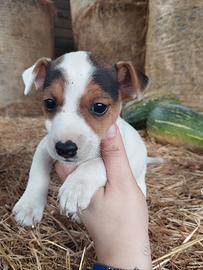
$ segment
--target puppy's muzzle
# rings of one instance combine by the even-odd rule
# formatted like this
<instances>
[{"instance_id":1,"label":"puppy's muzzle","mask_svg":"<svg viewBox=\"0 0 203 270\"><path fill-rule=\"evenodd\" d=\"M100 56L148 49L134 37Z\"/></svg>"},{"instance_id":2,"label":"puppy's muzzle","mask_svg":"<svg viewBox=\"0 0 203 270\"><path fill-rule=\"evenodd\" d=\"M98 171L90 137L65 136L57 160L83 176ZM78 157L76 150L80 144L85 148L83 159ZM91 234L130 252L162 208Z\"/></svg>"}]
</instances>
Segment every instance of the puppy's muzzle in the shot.
<instances>
[{"instance_id":1,"label":"puppy's muzzle","mask_svg":"<svg viewBox=\"0 0 203 270\"><path fill-rule=\"evenodd\" d=\"M67 159L70 158L72 158L76 156L78 148L76 144L73 142L69 140L68 141L64 143L60 142L60 141L56 143L55 147L57 154Z\"/></svg>"}]
</instances>

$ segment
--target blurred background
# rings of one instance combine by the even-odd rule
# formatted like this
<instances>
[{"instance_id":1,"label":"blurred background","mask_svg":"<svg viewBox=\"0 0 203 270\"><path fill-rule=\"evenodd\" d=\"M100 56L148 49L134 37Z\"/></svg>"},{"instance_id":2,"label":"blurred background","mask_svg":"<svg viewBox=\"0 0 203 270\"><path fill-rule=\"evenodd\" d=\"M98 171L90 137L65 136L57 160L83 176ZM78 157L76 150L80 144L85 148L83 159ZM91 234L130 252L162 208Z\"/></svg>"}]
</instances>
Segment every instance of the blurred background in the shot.
<instances>
[{"instance_id":1,"label":"blurred background","mask_svg":"<svg viewBox=\"0 0 203 270\"><path fill-rule=\"evenodd\" d=\"M39 103L36 99L36 92L32 97L23 97L23 86L21 76L22 71L31 65L39 58L43 56L55 58L67 52L73 51L78 49L92 51L105 61L112 64L121 60L129 60L142 69L150 77L151 83L146 92L159 91L177 94L183 101L193 107L202 108L203 100L203 93L202 89L203 81L203 36L202 32L203 18L203 9L201 0L188 1L172 0L163 1L159 0L57 0L32 0L24 1L0 0L0 57L1 61L0 70L0 111L14 114L35 115L40 112Z\"/></svg>"},{"instance_id":2,"label":"blurred background","mask_svg":"<svg viewBox=\"0 0 203 270\"><path fill-rule=\"evenodd\" d=\"M203 172L203 21L203 0L29 0L0 0L0 270L58 270L91 269L92 263L96 260L93 243L84 227L73 222L60 214L57 201L58 191L60 184L55 174L52 178L47 205L42 222L35 228L24 229L18 225L12 217L11 210L25 188L34 151L41 138L46 134L41 107L41 92L34 91L28 96L23 96L24 87L21 77L22 72L43 56L55 58L65 53L77 50L91 51L108 63L113 64L118 61L130 61L149 76L150 82L142 101L133 103L124 108L123 117L135 127L144 129L139 131L148 148L149 156L164 158L165 164L149 165L146 179L148 190L147 200L149 208L149 231L152 251L153 269L174 270L182 270L203 269L203 192L202 188Z\"/></svg>"}]
</instances>

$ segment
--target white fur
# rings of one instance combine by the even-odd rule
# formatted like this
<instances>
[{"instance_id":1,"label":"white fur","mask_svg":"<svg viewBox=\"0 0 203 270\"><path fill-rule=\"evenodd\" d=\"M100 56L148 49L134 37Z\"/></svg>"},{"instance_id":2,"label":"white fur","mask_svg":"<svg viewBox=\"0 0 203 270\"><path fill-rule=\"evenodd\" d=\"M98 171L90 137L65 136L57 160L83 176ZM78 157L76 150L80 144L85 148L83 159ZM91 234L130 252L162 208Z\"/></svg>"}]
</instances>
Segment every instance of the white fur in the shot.
<instances>
[{"instance_id":1,"label":"white fur","mask_svg":"<svg viewBox=\"0 0 203 270\"><path fill-rule=\"evenodd\" d=\"M68 140L70 140L80 146L77 152L77 161L73 160L78 163L86 160L91 159L98 155L100 141L98 137L92 130L88 124L85 121L78 111L79 101L86 87L90 80L90 77L94 71L94 66L89 62L88 57L88 52L80 52L74 53L70 53L65 55L62 64L61 62L58 66L63 72L64 77L68 83L65 84L64 99L64 103L61 111L57 114L53 120L46 123L46 127L48 124L49 136L49 152L53 159L64 161L64 159L56 153L55 149L55 145L58 141L65 142Z\"/></svg>"},{"instance_id":2,"label":"white fur","mask_svg":"<svg viewBox=\"0 0 203 270\"><path fill-rule=\"evenodd\" d=\"M23 195L14 207L13 211L18 222L26 226L35 224L41 220L46 201L48 189L49 175L51 168L50 164L55 160L65 161L62 157L57 154L55 149L55 145L58 141L65 142L69 139L78 145L77 157L71 160L78 166L67 178L59 191L59 200L61 209L67 214L71 214L76 215L78 209L83 210L88 206L93 195L98 188L105 185L106 181L106 171L102 160L100 157L100 146L101 138L92 129L80 114L78 109L79 101L87 85L94 70L94 68L88 59L88 53L84 52L66 54L63 61L59 66L68 82L65 86L65 100L61 111L57 113L53 120L46 120L45 124L48 132L48 134L41 142L38 147L34 156L27 187ZM145 177L147 160L147 153L146 148L139 134L132 127L119 117L117 121L133 174L142 191L146 195ZM25 88L27 92L33 82L32 72L29 70L26 74L31 74L26 76Z\"/></svg>"},{"instance_id":3,"label":"white fur","mask_svg":"<svg viewBox=\"0 0 203 270\"><path fill-rule=\"evenodd\" d=\"M94 133L90 127L85 121L82 117L75 112L70 113L61 111L53 118L52 122L48 136L49 152L53 159L61 161L65 161L65 159L57 154L55 148L55 144L59 141L64 142L70 140L77 144L78 147L77 156L69 160L73 162L80 163L98 156L100 140L97 134Z\"/></svg>"},{"instance_id":4,"label":"white fur","mask_svg":"<svg viewBox=\"0 0 203 270\"><path fill-rule=\"evenodd\" d=\"M63 74L68 82L68 85L65 86L65 100L64 105L62 110L63 112L72 113L77 113L78 105L81 96L82 96L87 85L90 80L90 78L95 69L93 65L89 62L87 52L84 52L80 51L76 53L75 52L67 54L64 55L64 61L57 66L63 70Z\"/></svg>"},{"instance_id":5,"label":"white fur","mask_svg":"<svg viewBox=\"0 0 203 270\"><path fill-rule=\"evenodd\" d=\"M29 180L26 189L24 193L20 199L16 204L13 210L17 222L25 226L30 226L35 224L39 222L42 218L43 213L46 203L48 190L49 180L49 175L51 170L52 164L52 160L47 150L47 135L42 140L38 146L34 155L32 164L29 176Z\"/></svg>"},{"instance_id":6,"label":"white fur","mask_svg":"<svg viewBox=\"0 0 203 270\"><path fill-rule=\"evenodd\" d=\"M85 209L89 204L92 197L97 190L101 187L105 185L106 181L106 172L102 158L96 158L83 163L79 166L77 168L73 173L69 175L64 183L60 189L59 194L60 205L62 209L67 214L65 215L77 213L78 209L81 210ZM126 122L122 119L118 118L117 122L124 144L133 174L140 188L146 197L145 172L146 174L147 153L146 148L141 138L138 133Z\"/></svg>"}]
</instances>

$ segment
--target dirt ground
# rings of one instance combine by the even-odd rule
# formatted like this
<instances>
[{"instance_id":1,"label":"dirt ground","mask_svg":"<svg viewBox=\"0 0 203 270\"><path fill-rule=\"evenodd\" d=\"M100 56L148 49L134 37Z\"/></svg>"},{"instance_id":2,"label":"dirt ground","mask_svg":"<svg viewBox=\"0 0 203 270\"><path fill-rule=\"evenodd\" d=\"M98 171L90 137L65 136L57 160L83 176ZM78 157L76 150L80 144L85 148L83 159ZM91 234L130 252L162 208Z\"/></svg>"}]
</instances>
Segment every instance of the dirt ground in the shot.
<instances>
[{"instance_id":1,"label":"dirt ground","mask_svg":"<svg viewBox=\"0 0 203 270\"><path fill-rule=\"evenodd\" d=\"M72 222L64 216L60 215L57 200L57 193L61 183L53 173L47 207L42 222L36 228L26 229L17 225L11 214L12 208L24 190L34 150L36 146L45 133L42 117L6 117L0 117L0 269L46 270L73 269L91 269L92 264L95 260L94 245L83 226ZM148 194L147 198L149 209L150 223L149 230L151 242L153 263L153 269L168 269L172 270L187 269L203 269L203 156L175 146L155 144L143 131L142 135L146 143L150 156L160 156L165 159L165 164L153 165L148 166L147 178Z\"/></svg>"}]
</instances>

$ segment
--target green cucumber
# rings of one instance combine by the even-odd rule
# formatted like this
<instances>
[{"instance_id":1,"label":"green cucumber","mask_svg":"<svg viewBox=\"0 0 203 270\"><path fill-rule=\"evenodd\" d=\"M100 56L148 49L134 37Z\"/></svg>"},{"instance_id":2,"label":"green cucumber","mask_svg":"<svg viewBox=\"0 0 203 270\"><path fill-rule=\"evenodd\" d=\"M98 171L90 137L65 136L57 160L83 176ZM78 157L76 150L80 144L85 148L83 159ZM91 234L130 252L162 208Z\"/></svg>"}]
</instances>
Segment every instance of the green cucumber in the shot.
<instances>
[{"instance_id":1,"label":"green cucumber","mask_svg":"<svg viewBox=\"0 0 203 270\"><path fill-rule=\"evenodd\" d=\"M179 146L184 146L189 149L196 151L203 152L203 115L185 106L178 104L160 104L152 110L148 117L147 124L147 131L149 135L153 137L158 141L162 143L170 143Z\"/></svg>"},{"instance_id":2,"label":"green cucumber","mask_svg":"<svg viewBox=\"0 0 203 270\"><path fill-rule=\"evenodd\" d=\"M135 101L127 103L123 108L121 114L122 118L132 125L134 128L139 129L146 128L146 126L147 118L149 114L160 102L175 103L179 103L179 102L175 95L171 94L166 95L162 94L152 94L139 101Z\"/></svg>"}]
</instances>

